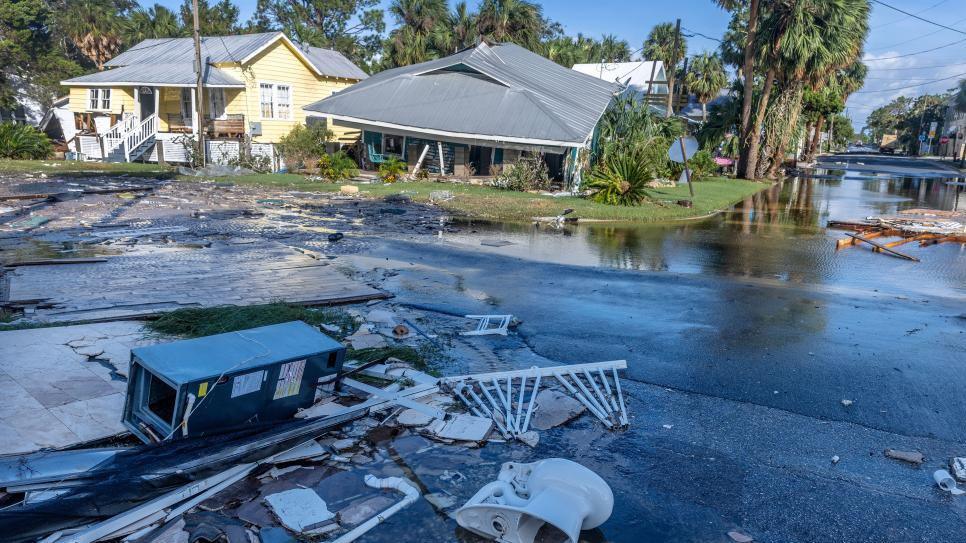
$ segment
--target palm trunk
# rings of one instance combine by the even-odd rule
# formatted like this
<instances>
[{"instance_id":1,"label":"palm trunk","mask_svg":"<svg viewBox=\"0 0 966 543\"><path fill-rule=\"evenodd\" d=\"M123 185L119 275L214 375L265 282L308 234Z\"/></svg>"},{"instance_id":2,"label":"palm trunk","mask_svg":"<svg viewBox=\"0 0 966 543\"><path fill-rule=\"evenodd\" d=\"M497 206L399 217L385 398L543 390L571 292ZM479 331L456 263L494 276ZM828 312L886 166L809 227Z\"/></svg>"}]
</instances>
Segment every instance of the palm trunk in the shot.
<instances>
[{"instance_id":1,"label":"palm trunk","mask_svg":"<svg viewBox=\"0 0 966 543\"><path fill-rule=\"evenodd\" d=\"M749 140L751 125L751 115L754 91L754 68L755 52L753 47L756 37L758 22L758 16L759 0L750 0L749 12L748 31L745 45L744 60L742 68L743 78L743 97L740 136L740 142L744 143ZM747 159L749 155L745 150L747 146L742 144L742 152L740 152L736 172L745 172Z\"/></svg>"},{"instance_id":2,"label":"palm trunk","mask_svg":"<svg viewBox=\"0 0 966 543\"><path fill-rule=\"evenodd\" d=\"M783 165L787 150L791 142L792 136L796 131L799 115L801 111L801 103L804 84L800 81L795 81L787 89L783 90L782 95L779 99L782 103L785 114L778 139L772 150L772 156L767 173L767 177L774 179L778 177L779 171Z\"/></svg>"},{"instance_id":3,"label":"palm trunk","mask_svg":"<svg viewBox=\"0 0 966 543\"><path fill-rule=\"evenodd\" d=\"M799 156L799 160L803 162L808 161L808 155L813 131L815 124L809 121L806 121L805 130L805 142L801 149L801 153Z\"/></svg>"},{"instance_id":4,"label":"palm trunk","mask_svg":"<svg viewBox=\"0 0 966 543\"><path fill-rule=\"evenodd\" d=\"M815 126L809 146L806 161L811 161L815 159L818 150L818 146L820 142L823 125L825 120L824 116L819 116Z\"/></svg>"},{"instance_id":5,"label":"palm trunk","mask_svg":"<svg viewBox=\"0 0 966 543\"><path fill-rule=\"evenodd\" d=\"M667 79L669 92L666 104L666 117L671 117L673 114L674 90L675 77L668 72Z\"/></svg>"},{"instance_id":6,"label":"palm trunk","mask_svg":"<svg viewBox=\"0 0 966 543\"><path fill-rule=\"evenodd\" d=\"M766 78L764 84L756 113L754 122L749 132L745 141L745 152L743 178L748 179L757 179L756 174L762 129L770 95L774 83L775 73L774 68L769 68L766 74Z\"/></svg>"},{"instance_id":7,"label":"palm trunk","mask_svg":"<svg viewBox=\"0 0 966 543\"><path fill-rule=\"evenodd\" d=\"M707 104L706 102L702 102L702 122L705 123L707 122Z\"/></svg>"}]
</instances>

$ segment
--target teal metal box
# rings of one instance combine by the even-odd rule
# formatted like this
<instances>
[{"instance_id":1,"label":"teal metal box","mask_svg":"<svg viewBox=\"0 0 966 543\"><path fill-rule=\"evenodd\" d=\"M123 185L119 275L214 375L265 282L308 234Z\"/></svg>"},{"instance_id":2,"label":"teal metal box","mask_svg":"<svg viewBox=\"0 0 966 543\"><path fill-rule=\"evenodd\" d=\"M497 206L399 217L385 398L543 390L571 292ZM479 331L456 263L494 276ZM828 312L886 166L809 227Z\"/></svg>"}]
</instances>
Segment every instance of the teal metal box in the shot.
<instances>
[{"instance_id":1,"label":"teal metal box","mask_svg":"<svg viewBox=\"0 0 966 543\"><path fill-rule=\"evenodd\" d=\"M300 409L312 405L319 380L339 373L344 360L345 347L304 322L295 321L286 323L133 349L123 421L128 429L146 443L164 439L218 433L245 425L290 419Z\"/></svg>"}]
</instances>

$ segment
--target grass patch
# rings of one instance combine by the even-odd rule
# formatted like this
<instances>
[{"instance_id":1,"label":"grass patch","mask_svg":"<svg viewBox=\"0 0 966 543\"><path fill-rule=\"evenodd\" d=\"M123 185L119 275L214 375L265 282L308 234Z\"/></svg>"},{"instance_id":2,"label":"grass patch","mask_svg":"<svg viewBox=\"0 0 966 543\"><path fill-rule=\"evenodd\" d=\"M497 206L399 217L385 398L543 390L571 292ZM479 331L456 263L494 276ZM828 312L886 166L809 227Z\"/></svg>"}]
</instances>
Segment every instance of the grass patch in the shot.
<instances>
[{"instance_id":1,"label":"grass patch","mask_svg":"<svg viewBox=\"0 0 966 543\"><path fill-rule=\"evenodd\" d=\"M65 177L84 177L108 175L126 175L139 177L160 178L174 178L178 172L172 167L162 167L157 164L145 163L123 163L89 162L57 160L0 160L0 174L23 174L27 173L38 174L55 174Z\"/></svg>"},{"instance_id":2,"label":"grass patch","mask_svg":"<svg viewBox=\"0 0 966 543\"><path fill-rule=\"evenodd\" d=\"M548 217L557 215L564 208L573 208L577 217L584 219L622 221L655 222L700 217L725 209L771 185L760 182L713 177L695 183L695 197L691 208L680 207L675 201L690 198L688 188L684 186L660 189L648 189L649 200L638 206L612 206L577 197L557 197L503 190L484 186L434 182L404 182L389 184L358 185L362 194L375 198L404 193L410 196L415 202L428 203L432 191L448 190L455 196L452 200L439 203L440 207L462 216L495 220L529 220L535 217ZM228 182L291 190L326 192L337 192L341 184L312 181L298 174L256 174L219 179Z\"/></svg>"},{"instance_id":3,"label":"grass patch","mask_svg":"<svg viewBox=\"0 0 966 543\"><path fill-rule=\"evenodd\" d=\"M340 326L342 331L340 339L353 331L356 325L352 317L342 311L329 308L311 308L279 302L265 305L245 306L224 306L205 308L191 308L181 309L166 313L157 319L145 323L148 329L158 334L188 338L194 338L299 320L314 326L329 324Z\"/></svg>"},{"instance_id":4,"label":"grass patch","mask_svg":"<svg viewBox=\"0 0 966 543\"><path fill-rule=\"evenodd\" d=\"M374 361L387 358L396 358L411 365L415 369L436 376L440 375L433 362L433 353L423 348L418 349L410 346L399 345L393 346L355 350L351 350L347 355L347 359L355 360L363 364Z\"/></svg>"}]
</instances>

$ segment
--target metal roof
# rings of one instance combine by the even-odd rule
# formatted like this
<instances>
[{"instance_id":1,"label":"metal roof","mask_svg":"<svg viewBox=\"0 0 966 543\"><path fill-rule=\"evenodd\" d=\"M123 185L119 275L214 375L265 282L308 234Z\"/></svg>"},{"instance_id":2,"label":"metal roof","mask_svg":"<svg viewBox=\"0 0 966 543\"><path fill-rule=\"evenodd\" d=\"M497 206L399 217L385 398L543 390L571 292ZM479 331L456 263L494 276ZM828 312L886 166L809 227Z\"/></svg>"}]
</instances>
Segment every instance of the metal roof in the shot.
<instances>
[{"instance_id":1,"label":"metal roof","mask_svg":"<svg viewBox=\"0 0 966 543\"><path fill-rule=\"evenodd\" d=\"M326 75L349 79L356 79L360 80L368 78L370 76L339 52L334 50L307 46L300 46L300 48L317 70Z\"/></svg>"},{"instance_id":2,"label":"metal roof","mask_svg":"<svg viewBox=\"0 0 966 543\"><path fill-rule=\"evenodd\" d=\"M149 39L141 42L107 62L104 66L115 67L139 65L186 64L192 67L195 56L193 38L163 38L161 39ZM202 56L208 64L229 63L242 63L280 39L284 39L294 46L282 32L207 37L201 37ZM364 79L368 75L337 51L314 47L298 46L296 47L314 69L321 75L352 79Z\"/></svg>"},{"instance_id":3,"label":"metal roof","mask_svg":"<svg viewBox=\"0 0 966 543\"><path fill-rule=\"evenodd\" d=\"M116 85L121 84L144 85L177 86L191 87L197 83L193 65L190 61L186 63L176 63L134 64L97 72L63 81L63 85ZM231 87L244 88L245 84L220 69L207 65L202 79L206 87Z\"/></svg>"},{"instance_id":4,"label":"metal roof","mask_svg":"<svg viewBox=\"0 0 966 543\"><path fill-rule=\"evenodd\" d=\"M305 107L307 111L359 122L370 121L416 130L423 129L467 136L487 136L522 142L538 141L565 146L581 146L590 136L604 111L619 88L616 84L568 69L514 44L481 44L448 57L410 66L384 71L328 98Z\"/></svg>"},{"instance_id":5,"label":"metal roof","mask_svg":"<svg viewBox=\"0 0 966 543\"><path fill-rule=\"evenodd\" d=\"M278 362L296 359L344 348L341 344L325 335L315 328L301 321L285 323L187 340L136 348L131 351L146 369L178 385L225 374L232 374Z\"/></svg>"}]
</instances>

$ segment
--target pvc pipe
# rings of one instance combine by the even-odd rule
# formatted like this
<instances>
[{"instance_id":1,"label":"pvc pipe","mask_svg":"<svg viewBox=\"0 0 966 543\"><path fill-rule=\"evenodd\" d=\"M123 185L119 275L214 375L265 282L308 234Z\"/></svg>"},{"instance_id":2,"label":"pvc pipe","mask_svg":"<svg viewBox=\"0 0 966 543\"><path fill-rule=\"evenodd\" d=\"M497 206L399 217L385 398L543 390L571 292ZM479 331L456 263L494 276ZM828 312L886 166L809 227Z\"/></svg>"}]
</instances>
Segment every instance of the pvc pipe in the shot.
<instances>
[{"instance_id":1,"label":"pvc pipe","mask_svg":"<svg viewBox=\"0 0 966 543\"><path fill-rule=\"evenodd\" d=\"M372 488L397 490L405 495L403 499L336 539L331 543L349 543L354 541L377 525L381 523L399 511L415 502L420 496L420 491L405 479L397 477L378 478L368 473L364 479L366 485Z\"/></svg>"}]
</instances>

